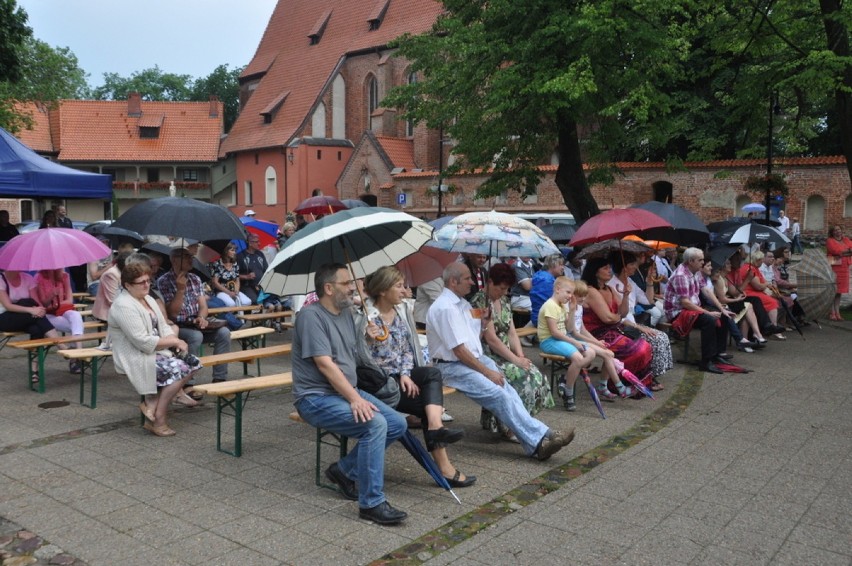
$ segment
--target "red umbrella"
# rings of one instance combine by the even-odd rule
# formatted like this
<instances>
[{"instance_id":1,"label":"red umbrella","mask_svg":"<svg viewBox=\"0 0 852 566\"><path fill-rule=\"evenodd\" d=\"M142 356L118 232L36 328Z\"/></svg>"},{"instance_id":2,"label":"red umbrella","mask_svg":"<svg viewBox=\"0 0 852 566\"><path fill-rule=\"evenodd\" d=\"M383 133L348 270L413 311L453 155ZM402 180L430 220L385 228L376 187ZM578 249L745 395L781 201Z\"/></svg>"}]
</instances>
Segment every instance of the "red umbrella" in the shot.
<instances>
[{"instance_id":1,"label":"red umbrella","mask_svg":"<svg viewBox=\"0 0 852 566\"><path fill-rule=\"evenodd\" d=\"M420 250L400 261L396 265L403 274L408 285L412 287L416 287L441 276L445 267L451 263L458 260L459 252L449 252L425 244Z\"/></svg>"},{"instance_id":2,"label":"red umbrella","mask_svg":"<svg viewBox=\"0 0 852 566\"><path fill-rule=\"evenodd\" d=\"M302 201L293 211L299 214L324 215L331 214L338 211L347 209L346 205L336 198L328 196L314 196Z\"/></svg>"},{"instance_id":3,"label":"red umbrella","mask_svg":"<svg viewBox=\"0 0 852 566\"><path fill-rule=\"evenodd\" d=\"M655 214L638 208L630 208L628 209L613 209L606 211L587 220L577 231L568 245L573 246L583 245L609 239L617 238L655 228L671 228L671 224Z\"/></svg>"}]
</instances>

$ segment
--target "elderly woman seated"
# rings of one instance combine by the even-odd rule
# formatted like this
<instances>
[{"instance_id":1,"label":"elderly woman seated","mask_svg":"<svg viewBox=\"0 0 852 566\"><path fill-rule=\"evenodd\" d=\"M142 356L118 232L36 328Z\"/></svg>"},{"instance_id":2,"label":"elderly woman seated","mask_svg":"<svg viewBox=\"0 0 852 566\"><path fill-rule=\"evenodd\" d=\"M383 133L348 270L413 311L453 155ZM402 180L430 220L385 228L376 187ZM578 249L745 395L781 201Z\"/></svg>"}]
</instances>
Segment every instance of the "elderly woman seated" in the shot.
<instances>
[{"instance_id":1,"label":"elderly woman seated","mask_svg":"<svg viewBox=\"0 0 852 566\"><path fill-rule=\"evenodd\" d=\"M508 381L517 392L528 412L533 416L545 408L551 408L555 405L548 382L536 366L525 355L514 325L510 300L507 295L510 288L515 284L516 276L513 268L506 263L497 263L489 269L487 286L474 296L471 303L475 308L491 309L491 320L486 328L483 340L483 350L498 366ZM483 428L499 431L508 441L513 439L511 431L501 425L489 411L482 409L481 421Z\"/></svg>"},{"instance_id":2,"label":"elderly woman seated","mask_svg":"<svg viewBox=\"0 0 852 566\"><path fill-rule=\"evenodd\" d=\"M738 253L731 256L731 271L727 277L727 282L737 291L744 293L746 297L759 299L768 317L768 325L761 328L762 333L774 335L779 340L787 339L783 334L786 328L778 325L778 315L779 303L777 299L771 296L771 291L762 274L756 266L762 262L763 254L757 251L751 253L751 262L742 261L742 256Z\"/></svg>"},{"instance_id":3,"label":"elderly woman seated","mask_svg":"<svg viewBox=\"0 0 852 566\"><path fill-rule=\"evenodd\" d=\"M151 280L150 268L147 263L138 262L123 266L121 273L121 289L109 310L108 318L114 363L117 371L126 375L133 386L146 399L138 406L145 418L144 428L156 436L173 436L176 432L169 427L166 418L168 406L177 395L184 395L182 387L201 366L195 356L187 355L187 343L174 334L156 303L149 295Z\"/></svg>"},{"instance_id":4,"label":"elderly woman seated","mask_svg":"<svg viewBox=\"0 0 852 566\"><path fill-rule=\"evenodd\" d=\"M369 296L367 309L371 314L369 321L360 308L355 313L356 324L362 335L366 336L368 351L376 365L389 377L399 382L400 400L395 408L401 412L417 416L421 419L426 446L444 476L452 487L467 487L473 485L476 480L475 476L466 476L453 466L447 454L446 445L462 439L463 430L445 428L442 423L443 403L443 386L441 373L437 368L423 366L423 358L411 311L404 303L407 293L403 275L395 266L381 268L364 280L364 289Z\"/></svg>"}]
</instances>

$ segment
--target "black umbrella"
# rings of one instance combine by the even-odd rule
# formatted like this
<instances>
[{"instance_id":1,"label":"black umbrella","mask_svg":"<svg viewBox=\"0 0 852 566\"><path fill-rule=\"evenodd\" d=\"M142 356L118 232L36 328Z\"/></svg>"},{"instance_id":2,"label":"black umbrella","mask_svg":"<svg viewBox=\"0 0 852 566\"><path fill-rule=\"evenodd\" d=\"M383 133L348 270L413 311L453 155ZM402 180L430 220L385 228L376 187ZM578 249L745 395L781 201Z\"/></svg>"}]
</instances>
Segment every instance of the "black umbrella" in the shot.
<instances>
[{"instance_id":1,"label":"black umbrella","mask_svg":"<svg viewBox=\"0 0 852 566\"><path fill-rule=\"evenodd\" d=\"M725 244L712 248L709 253L710 259L714 268L721 268L731 256L738 251L739 247L738 245Z\"/></svg>"},{"instance_id":2,"label":"black umbrella","mask_svg":"<svg viewBox=\"0 0 852 566\"><path fill-rule=\"evenodd\" d=\"M202 241L215 240L248 239L245 227L236 215L224 207L189 198L169 197L146 200L136 205L120 216L113 226L135 231L143 235L167 235L193 239Z\"/></svg>"},{"instance_id":3,"label":"black umbrella","mask_svg":"<svg viewBox=\"0 0 852 566\"><path fill-rule=\"evenodd\" d=\"M349 209L357 208L362 207L367 207L371 205L359 199L343 199L341 202Z\"/></svg>"},{"instance_id":4,"label":"black umbrella","mask_svg":"<svg viewBox=\"0 0 852 566\"><path fill-rule=\"evenodd\" d=\"M568 224L559 222L561 223L556 223L546 224L541 227L541 229L545 234L549 238L554 242L568 242L576 232L576 228Z\"/></svg>"},{"instance_id":5,"label":"black umbrella","mask_svg":"<svg viewBox=\"0 0 852 566\"><path fill-rule=\"evenodd\" d=\"M596 257L605 257L614 252L627 252L635 254L646 253L654 250L643 243L632 240L609 239L591 244L582 248L576 256L580 259L586 259Z\"/></svg>"},{"instance_id":6,"label":"black umbrella","mask_svg":"<svg viewBox=\"0 0 852 566\"><path fill-rule=\"evenodd\" d=\"M692 212L674 204L651 201L643 204L635 205L631 208L638 208L654 213L670 223L673 228L662 228L649 230L643 233L643 238L651 240L660 240L684 246L694 245L702 246L709 241L709 231L700 218Z\"/></svg>"},{"instance_id":7,"label":"black umbrella","mask_svg":"<svg viewBox=\"0 0 852 566\"><path fill-rule=\"evenodd\" d=\"M431 456L422 444L408 429L398 440L414 458L429 474L434 480L438 486L443 488L451 493L458 503L461 504L461 502L450 486L448 481L443 475Z\"/></svg>"},{"instance_id":8,"label":"black umbrella","mask_svg":"<svg viewBox=\"0 0 852 566\"><path fill-rule=\"evenodd\" d=\"M746 244L751 245L756 244L768 245L776 247L785 247L790 245L791 241L780 231L770 226L766 226L755 222L751 222L744 224L731 223L720 228L717 241L729 244Z\"/></svg>"},{"instance_id":9,"label":"black umbrella","mask_svg":"<svg viewBox=\"0 0 852 566\"><path fill-rule=\"evenodd\" d=\"M157 242L147 242L139 249L143 252L148 251L156 252L164 256L162 267L167 270L171 268L170 257L172 248L168 245ZM192 267L194 271L205 280L209 280L213 277L207 265L200 261L197 257L193 256Z\"/></svg>"},{"instance_id":10,"label":"black umbrella","mask_svg":"<svg viewBox=\"0 0 852 566\"><path fill-rule=\"evenodd\" d=\"M115 250L120 244L129 243L136 247L140 246L144 241L144 237L135 231L122 228L100 222L88 225L82 230L92 235L108 239L111 247Z\"/></svg>"}]
</instances>

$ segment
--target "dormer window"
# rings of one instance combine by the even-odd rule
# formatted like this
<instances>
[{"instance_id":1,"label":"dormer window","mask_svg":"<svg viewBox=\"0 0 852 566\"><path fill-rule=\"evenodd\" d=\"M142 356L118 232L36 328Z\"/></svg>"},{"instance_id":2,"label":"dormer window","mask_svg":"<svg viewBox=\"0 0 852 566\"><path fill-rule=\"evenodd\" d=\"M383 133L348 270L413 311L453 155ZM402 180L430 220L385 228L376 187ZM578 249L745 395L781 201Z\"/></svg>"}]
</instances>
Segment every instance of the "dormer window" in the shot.
<instances>
[{"instance_id":1,"label":"dormer window","mask_svg":"<svg viewBox=\"0 0 852 566\"><path fill-rule=\"evenodd\" d=\"M274 117L283 105L286 99L289 95L291 91L285 91L269 103L260 113L263 118L263 123L267 124L271 123Z\"/></svg>"},{"instance_id":2,"label":"dormer window","mask_svg":"<svg viewBox=\"0 0 852 566\"><path fill-rule=\"evenodd\" d=\"M138 121L139 135L140 139L158 139L160 135L160 130L164 120L164 115L160 114L156 115L143 115Z\"/></svg>"},{"instance_id":3,"label":"dormer window","mask_svg":"<svg viewBox=\"0 0 852 566\"><path fill-rule=\"evenodd\" d=\"M368 18L369 30L374 31L379 29L388 9L391 0L379 0Z\"/></svg>"},{"instance_id":4,"label":"dormer window","mask_svg":"<svg viewBox=\"0 0 852 566\"><path fill-rule=\"evenodd\" d=\"M160 127L139 127L139 135L141 139L158 139L159 137Z\"/></svg>"},{"instance_id":5,"label":"dormer window","mask_svg":"<svg viewBox=\"0 0 852 566\"><path fill-rule=\"evenodd\" d=\"M324 12L311 30L309 34L308 34L310 45L315 45L319 43L321 39L330 18L332 11L329 9Z\"/></svg>"}]
</instances>

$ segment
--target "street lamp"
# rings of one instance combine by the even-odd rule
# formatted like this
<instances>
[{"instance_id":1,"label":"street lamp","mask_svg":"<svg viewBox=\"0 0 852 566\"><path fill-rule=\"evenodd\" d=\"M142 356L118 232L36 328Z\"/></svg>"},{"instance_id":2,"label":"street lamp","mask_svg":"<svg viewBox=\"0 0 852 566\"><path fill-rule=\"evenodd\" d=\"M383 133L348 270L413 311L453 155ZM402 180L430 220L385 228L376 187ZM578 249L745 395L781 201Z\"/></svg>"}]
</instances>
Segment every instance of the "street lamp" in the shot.
<instances>
[{"instance_id":1,"label":"street lamp","mask_svg":"<svg viewBox=\"0 0 852 566\"><path fill-rule=\"evenodd\" d=\"M770 91L769 102L768 133L767 152L767 181L771 178L772 172L773 146L774 116L781 115L782 111L778 99L778 91ZM769 222L770 218L771 190L772 184L767 182L765 200L765 220Z\"/></svg>"}]
</instances>

